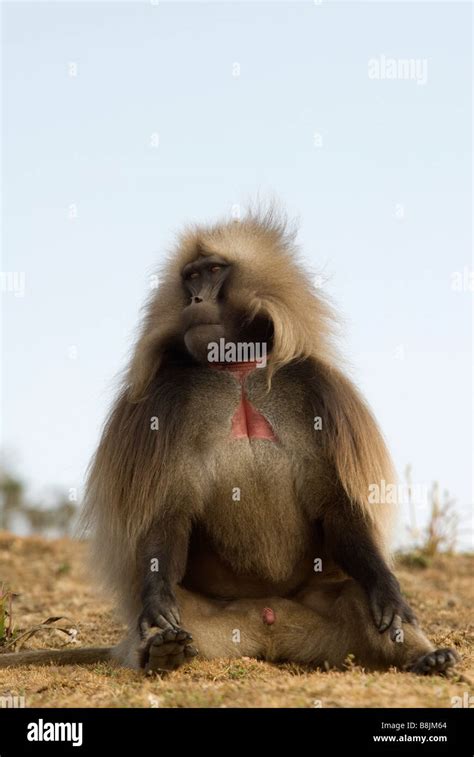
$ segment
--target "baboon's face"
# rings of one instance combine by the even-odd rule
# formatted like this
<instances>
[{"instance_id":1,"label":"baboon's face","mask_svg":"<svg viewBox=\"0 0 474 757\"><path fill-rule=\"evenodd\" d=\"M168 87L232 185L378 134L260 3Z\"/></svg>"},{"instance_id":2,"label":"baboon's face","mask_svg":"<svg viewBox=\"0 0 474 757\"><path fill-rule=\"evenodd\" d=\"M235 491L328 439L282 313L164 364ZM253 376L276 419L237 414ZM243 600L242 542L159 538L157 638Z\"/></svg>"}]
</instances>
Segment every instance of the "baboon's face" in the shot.
<instances>
[{"instance_id":1,"label":"baboon's face","mask_svg":"<svg viewBox=\"0 0 474 757\"><path fill-rule=\"evenodd\" d=\"M186 348L191 355L200 362L207 362L209 345L223 339L227 342L268 342L268 352L271 348L272 327L268 320L258 315L250 320L247 314L236 310L230 306L227 295L232 284L232 265L217 254L208 255L199 255L182 269L182 278L183 286L189 301L182 314L182 331Z\"/></svg>"}]
</instances>

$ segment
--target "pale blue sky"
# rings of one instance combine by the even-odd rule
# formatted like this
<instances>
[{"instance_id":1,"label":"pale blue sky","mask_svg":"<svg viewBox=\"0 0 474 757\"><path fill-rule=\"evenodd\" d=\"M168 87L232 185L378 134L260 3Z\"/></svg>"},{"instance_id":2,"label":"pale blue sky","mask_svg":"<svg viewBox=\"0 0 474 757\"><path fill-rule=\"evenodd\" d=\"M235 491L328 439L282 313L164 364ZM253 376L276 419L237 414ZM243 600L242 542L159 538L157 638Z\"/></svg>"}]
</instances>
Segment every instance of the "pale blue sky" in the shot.
<instances>
[{"instance_id":1,"label":"pale blue sky","mask_svg":"<svg viewBox=\"0 0 474 757\"><path fill-rule=\"evenodd\" d=\"M25 297L3 292L3 444L33 493L53 486L80 487L116 382L130 348L150 275L172 244L175 234L186 221L215 219L249 198L276 196L300 222L299 240L309 263L328 275L325 288L344 314L346 331L343 346L353 374L379 418L400 472L411 462L414 481L426 485L436 478L458 501L467 546L472 534L472 291L452 291L451 274L471 267L472 9L467 3L174 3L3 2L3 271L26 271ZM382 56L427 60L427 82L369 79L368 60ZM159 133L159 148L151 147L152 134ZM70 204L77 206L77 218L68 218ZM77 76L69 76L70 63L77 65ZM241 76L232 76L238 62Z\"/></svg>"}]
</instances>

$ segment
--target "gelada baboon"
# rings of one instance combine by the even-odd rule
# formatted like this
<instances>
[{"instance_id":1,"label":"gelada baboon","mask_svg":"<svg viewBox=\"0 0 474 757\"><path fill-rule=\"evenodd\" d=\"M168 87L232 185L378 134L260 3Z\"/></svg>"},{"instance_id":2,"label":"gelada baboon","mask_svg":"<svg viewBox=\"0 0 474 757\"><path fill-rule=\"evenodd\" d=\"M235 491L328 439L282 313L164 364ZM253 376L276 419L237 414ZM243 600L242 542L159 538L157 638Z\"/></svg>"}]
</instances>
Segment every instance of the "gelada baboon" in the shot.
<instances>
[{"instance_id":1,"label":"gelada baboon","mask_svg":"<svg viewBox=\"0 0 474 757\"><path fill-rule=\"evenodd\" d=\"M155 671L174 669L197 654L204 658L249 656L271 661L292 661L316 667L343 667L349 655L367 669L401 668L420 673L443 672L455 663L455 651L435 648L422 633L390 567L388 544L392 506L378 502L369 493L395 482L391 462L375 420L356 388L337 366L331 347L331 310L300 267L291 235L271 212L207 228L188 229L165 270L158 289L153 292L124 385L110 413L89 474L85 514L92 527L96 562L130 630L116 650L104 649L49 653L48 660L86 662L113 656L125 665Z\"/></svg>"}]
</instances>

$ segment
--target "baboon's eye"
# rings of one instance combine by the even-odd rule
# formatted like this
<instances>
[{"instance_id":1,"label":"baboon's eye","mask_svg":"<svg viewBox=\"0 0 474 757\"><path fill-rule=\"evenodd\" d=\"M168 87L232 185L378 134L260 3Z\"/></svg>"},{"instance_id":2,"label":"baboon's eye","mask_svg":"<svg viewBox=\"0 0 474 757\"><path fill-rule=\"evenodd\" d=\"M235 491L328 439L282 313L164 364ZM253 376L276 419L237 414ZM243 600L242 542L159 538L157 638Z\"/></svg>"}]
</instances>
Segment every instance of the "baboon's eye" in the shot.
<instances>
[{"instance_id":1,"label":"baboon's eye","mask_svg":"<svg viewBox=\"0 0 474 757\"><path fill-rule=\"evenodd\" d=\"M212 273L215 273L221 270L222 268L222 266L218 265L213 265L210 269Z\"/></svg>"},{"instance_id":2,"label":"baboon's eye","mask_svg":"<svg viewBox=\"0 0 474 757\"><path fill-rule=\"evenodd\" d=\"M193 272L189 274L188 278L191 279L195 279L200 277L200 273L198 272Z\"/></svg>"}]
</instances>

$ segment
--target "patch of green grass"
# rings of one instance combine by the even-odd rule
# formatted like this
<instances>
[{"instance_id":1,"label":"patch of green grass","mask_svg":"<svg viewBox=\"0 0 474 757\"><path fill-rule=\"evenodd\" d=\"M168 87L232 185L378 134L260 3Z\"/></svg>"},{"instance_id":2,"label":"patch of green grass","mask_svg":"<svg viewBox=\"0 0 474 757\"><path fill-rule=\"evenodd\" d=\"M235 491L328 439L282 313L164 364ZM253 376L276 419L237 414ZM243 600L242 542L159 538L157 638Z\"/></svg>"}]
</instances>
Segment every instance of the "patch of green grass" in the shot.
<instances>
[{"instance_id":1,"label":"patch of green grass","mask_svg":"<svg viewBox=\"0 0 474 757\"><path fill-rule=\"evenodd\" d=\"M68 574L71 570L71 566L69 562L62 562L56 569L56 575L59 576Z\"/></svg>"},{"instance_id":2,"label":"patch of green grass","mask_svg":"<svg viewBox=\"0 0 474 757\"><path fill-rule=\"evenodd\" d=\"M242 679L247 678L252 671L246 666L243 666L237 663L233 663L229 668L227 672L227 677L231 680L238 680Z\"/></svg>"},{"instance_id":3,"label":"patch of green grass","mask_svg":"<svg viewBox=\"0 0 474 757\"><path fill-rule=\"evenodd\" d=\"M397 556L398 563L409 568L425 569L431 566L432 562L431 558L421 550L416 549L409 552L399 553Z\"/></svg>"}]
</instances>

